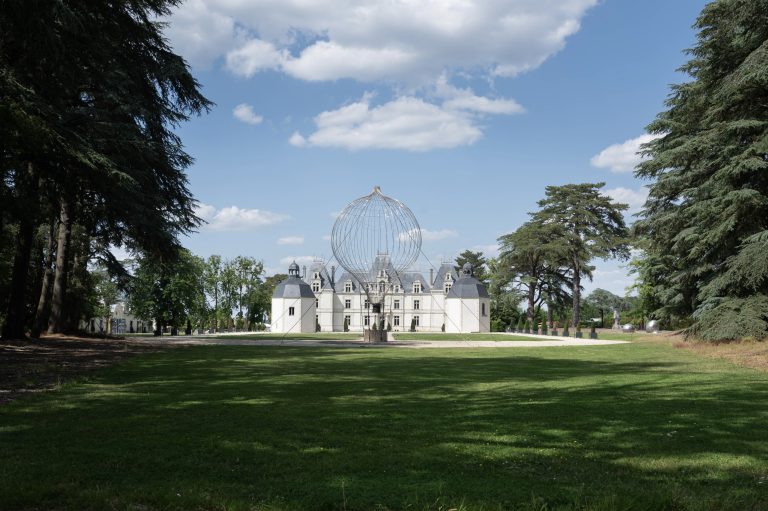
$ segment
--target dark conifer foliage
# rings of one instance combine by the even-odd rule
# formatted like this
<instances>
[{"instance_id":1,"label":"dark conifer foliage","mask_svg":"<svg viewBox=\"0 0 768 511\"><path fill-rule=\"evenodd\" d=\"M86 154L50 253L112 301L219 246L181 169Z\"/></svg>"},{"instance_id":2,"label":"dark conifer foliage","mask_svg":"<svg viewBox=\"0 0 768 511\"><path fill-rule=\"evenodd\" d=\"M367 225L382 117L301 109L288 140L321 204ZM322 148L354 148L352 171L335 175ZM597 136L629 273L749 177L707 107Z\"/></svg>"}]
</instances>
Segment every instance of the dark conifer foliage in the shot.
<instances>
[{"instance_id":1,"label":"dark conifer foliage","mask_svg":"<svg viewBox=\"0 0 768 511\"><path fill-rule=\"evenodd\" d=\"M184 170L192 163L173 128L193 115L206 111L210 105L183 59L172 52L162 34L163 24L156 20L168 14L178 0L133 0L121 2L30 0L1 0L0 5L0 174L2 178L0 221L0 237L12 227L23 242L15 246L13 271L4 310L3 337L21 337L32 319L29 312L37 307L41 289L29 290L30 274L47 268L30 269L31 235L40 224L50 221L39 212L50 209L58 212L55 263L48 330L58 333L72 327L73 315L66 311L68 273L84 270L90 257L99 256L114 264L107 250L110 244L123 245L155 257L173 258L179 249L178 236L191 231L199 224ZM79 224L90 241L82 254L71 253L68 235Z\"/></svg>"},{"instance_id":2,"label":"dark conifer foliage","mask_svg":"<svg viewBox=\"0 0 768 511\"><path fill-rule=\"evenodd\" d=\"M704 339L723 340L750 336L758 338L768 337L768 0L720 0L707 5L697 22L698 42L689 52L692 59L681 69L691 77L690 81L673 87L664 112L647 128L660 137L647 145L646 153L652 158L639 165L636 175L651 181L649 198L635 231L644 239L645 257L636 264L647 301L660 305L656 314L663 319L674 319L693 315L695 322L691 331Z\"/></svg>"}]
</instances>

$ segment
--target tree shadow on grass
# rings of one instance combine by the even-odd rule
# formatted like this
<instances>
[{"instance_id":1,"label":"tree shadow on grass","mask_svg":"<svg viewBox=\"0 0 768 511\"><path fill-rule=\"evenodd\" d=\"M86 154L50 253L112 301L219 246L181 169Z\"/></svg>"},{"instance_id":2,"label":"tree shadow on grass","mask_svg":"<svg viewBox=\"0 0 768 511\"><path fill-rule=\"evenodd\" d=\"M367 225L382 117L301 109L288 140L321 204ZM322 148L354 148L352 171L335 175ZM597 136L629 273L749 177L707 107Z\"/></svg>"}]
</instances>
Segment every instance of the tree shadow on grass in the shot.
<instances>
[{"instance_id":1,"label":"tree shadow on grass","mask_svg":"<svg viewBox=\"0 0 768 511\"><path fill-rule=\"evenodd\" d=\"M520 355L512 353L378 351L319 348L216 348L187 349L139 359L105 372L88 384L71 386L59 395L24 401L0 413L0 458L8 461L0 471L0 500L30 507L64 501L69 508L97 507L111 499L123 506L133 502L164 508L244 508L265 503L281 509L355 509L423 507L463 503L470 508L514 507L538 494L557 504L596 498L646 508L758 509L768 504L759 479L768 473L768 446L764 426L768 411L768 379L750 371L705 370L690 359L645 358L633 363L604 353L577 357Z\"/></svg>"}]
</instances>

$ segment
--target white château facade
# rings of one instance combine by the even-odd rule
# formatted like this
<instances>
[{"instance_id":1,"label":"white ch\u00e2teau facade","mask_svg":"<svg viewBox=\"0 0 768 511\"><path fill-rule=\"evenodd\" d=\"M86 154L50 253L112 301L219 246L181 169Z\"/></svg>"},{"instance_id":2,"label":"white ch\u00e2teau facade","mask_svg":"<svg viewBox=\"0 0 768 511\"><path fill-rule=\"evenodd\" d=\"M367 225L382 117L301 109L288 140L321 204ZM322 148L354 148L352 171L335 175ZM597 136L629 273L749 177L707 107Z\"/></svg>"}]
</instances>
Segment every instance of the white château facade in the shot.
<instances>
[{"instance_id":1,"label":"white ch\u00e2teau facade","mask_svg":"<svg viewBox=\"0 0 768 511\"><path fill-rule=\"evenodd\" d=\"M418 272L406 272L397 276L387 255L379 255L373 263L368 279L387 289L380 317L385 328L390 325L392 331L409 331L413 325L416 331L465 333L490 331L490 298L485 286L472 276L472 265L466 264L459 276L451 264L443 263L437 271L430 270L428 278ZM285 333L314 332L318 329L323 332L342 332L346 321L349 331L358 332L371 328L376 317L358 280L344 271L337 279L334 265L329 274L323 262L315 263L301 274L299 266L294 261L289 268L289 276L275 288L272 300L271 331Z\"/></svg>"}]
</instances>

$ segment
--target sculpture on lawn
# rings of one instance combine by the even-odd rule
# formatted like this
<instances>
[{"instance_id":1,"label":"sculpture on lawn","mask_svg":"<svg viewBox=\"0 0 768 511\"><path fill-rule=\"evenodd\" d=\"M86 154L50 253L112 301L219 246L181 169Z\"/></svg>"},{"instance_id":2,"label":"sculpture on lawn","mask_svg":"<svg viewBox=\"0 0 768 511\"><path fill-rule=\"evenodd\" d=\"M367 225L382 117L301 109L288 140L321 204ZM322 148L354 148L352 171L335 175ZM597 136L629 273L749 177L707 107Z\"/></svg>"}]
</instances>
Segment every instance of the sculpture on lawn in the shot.
<instances>
[{"instance_id":1,"label":"sculpture on lawn","mask_svg":"<svg viewBox=\"0 0 768 511\"><path fill-rule=\"evenodd\" d=\"M385 297L399 280L399 276L413 265L420 253L422 240L420 227L414 215L408 207L398 200L384 195L377 185L371 193L352 201L339 215L334 224L331 236L331 243L333 255L340 265L356 279L369 300L374 318L373 324L378 325ZM365 339L386 340L380 332L377 339L367 330ZM372 262L383 259L387 261L387 265L372 268Z\"/></svg>"}]
</instances>

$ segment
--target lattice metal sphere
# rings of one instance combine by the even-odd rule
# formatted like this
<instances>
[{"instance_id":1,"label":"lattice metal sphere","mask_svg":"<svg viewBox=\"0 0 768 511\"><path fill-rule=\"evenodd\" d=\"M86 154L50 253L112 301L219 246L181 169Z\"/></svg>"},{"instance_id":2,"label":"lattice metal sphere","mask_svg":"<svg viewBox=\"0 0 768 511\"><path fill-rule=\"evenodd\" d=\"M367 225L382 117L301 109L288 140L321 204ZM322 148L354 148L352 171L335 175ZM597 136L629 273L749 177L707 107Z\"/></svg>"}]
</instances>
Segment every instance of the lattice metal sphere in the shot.
<instances>
[{"instance_id":1,"label":"lattice metal sphere","mask_svg":"<svg viewBox=\"0 0 768 511\"><path fill-rule=\"evenodd\" d=\"M400 201L383 194L377 185L371 193L352 202L339 214L333 227L331 238L332 249L334 256L341 266L352 275L364 286L364 290L373 303L379 303L392 281L414 264L420 253L422 240L420 227L412 211ZM382 269L386 273L387 283L382 287ZM392 271L396 275L389 275Z\"/></svg>"}]
</instances>

